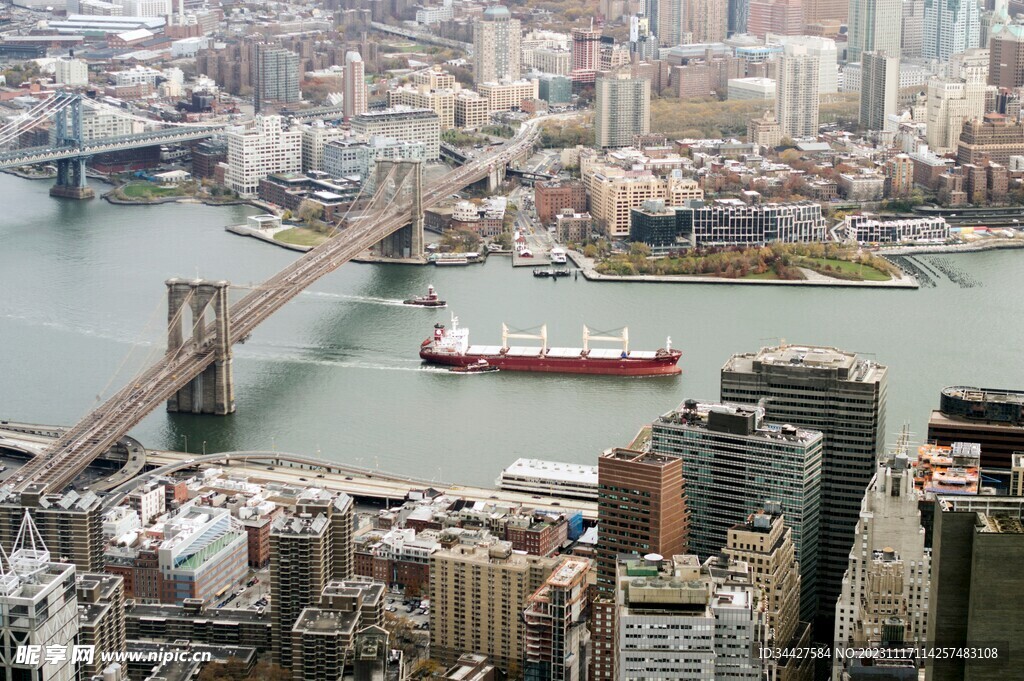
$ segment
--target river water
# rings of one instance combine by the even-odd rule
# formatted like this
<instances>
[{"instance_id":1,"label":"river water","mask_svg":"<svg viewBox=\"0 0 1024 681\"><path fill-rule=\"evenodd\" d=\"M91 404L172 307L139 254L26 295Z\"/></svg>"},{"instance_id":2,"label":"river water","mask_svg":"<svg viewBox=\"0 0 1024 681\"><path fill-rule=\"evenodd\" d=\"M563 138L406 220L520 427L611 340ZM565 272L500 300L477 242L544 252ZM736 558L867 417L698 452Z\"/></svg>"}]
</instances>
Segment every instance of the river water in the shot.
<instances>
[{"instance_id":1,"label":"river water","mask_svg":"<svg viewBox=\"0 0 1024 681\"><path fill-rule=\"evenodd\" d=\"M942 274L934 287L913 291L710 285L639 284L533 279L529 268L512 269L507 258L494 257L484 266L449 268L348 264L315 284L262 325L235 355L237 413L226 418L154 412L132 433L150 447L208 451L273 448L401 473L474 484L490 484L504 466L521 455L593 464L602 449L626 444L640 427L687 398L717 399L719 370L731 353L750 351L782 339L795 344L825 344L869 354L890 367L887 427L892 437L904 421L921 440L942 386L957 384L1024 388L1024 365L1018 345L1024 333L1024 251L999 251L951 256L917 256L936 271L951 270L958 284ZM0 175L0 344L0 418L69 425L164 351L165 278L203 276L249 286L267 278L297 255L223 230L256 211L250 208L171 204L148 207L114 206L103 201L73 202L48 198L48 183ZM578 346L583 323L598 331L628 325L633 349L661 348L667 335L684 352L680 377L634 379L506 373L463 376L419 364L417 345L454 311L477 344L499 344L501 322L520 329L547 322L551 345ZM423 292L431 282L449 302L449 311L402 307L400 299Z\"/></svg>"}]
</instances>

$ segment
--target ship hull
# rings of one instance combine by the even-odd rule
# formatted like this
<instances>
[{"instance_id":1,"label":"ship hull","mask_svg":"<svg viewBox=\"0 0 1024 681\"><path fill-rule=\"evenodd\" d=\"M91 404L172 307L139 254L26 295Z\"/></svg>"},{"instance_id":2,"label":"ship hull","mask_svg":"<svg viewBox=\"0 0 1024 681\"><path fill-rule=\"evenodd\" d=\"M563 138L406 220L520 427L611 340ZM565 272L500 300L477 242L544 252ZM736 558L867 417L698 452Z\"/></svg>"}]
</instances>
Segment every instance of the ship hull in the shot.
<instances>
[{"instance_id":1,"label":"ship hull","mask_svg":"<svg viewBox=\"0 0 1024 681\"><path fill-rule=\"evenodd\" d=\"M470 354L438 353L429 348L429 339L421 348L420 356L424 361L449 366L466 366L477 363L482 359L490 365L506 371L628 376L649 376L678 375L682 371L677 365L682 353L674 349L664 355L652 359L561 357L528 357L497 354Z\"/></svg>"}]
</instances>

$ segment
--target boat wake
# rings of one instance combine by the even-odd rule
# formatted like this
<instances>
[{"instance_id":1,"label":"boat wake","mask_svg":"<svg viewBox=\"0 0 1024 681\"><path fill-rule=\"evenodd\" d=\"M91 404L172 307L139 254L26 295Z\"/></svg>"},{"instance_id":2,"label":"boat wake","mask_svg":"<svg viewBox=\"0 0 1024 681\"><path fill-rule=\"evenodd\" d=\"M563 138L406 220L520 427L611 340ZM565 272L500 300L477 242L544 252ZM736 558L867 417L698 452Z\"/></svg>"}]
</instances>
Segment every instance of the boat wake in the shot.
<instances>
[{"instance_id":1,"label":"boat wake","mask_svg":"<svg viewBox=\"0 0 1024 681\"><path fill-rule=\"evenodd\" d=\"M382 298L369 296L350 295L325 292L309 291L304 291L301 295L339 300L346 300L354 302L390 306L405 306L403 300Z\"/></svg>"},{"instance_id":2,"label":"boat wake","mask_svg":"<svg viewBox=\"0 0 1024 681\"><path fill-rule=\"evenodd\" d=\"M447 368L418 363L414 366L376 363L371 361L347 360L339 360L324 358L318 358L298 357L290 355L276 355L246 352L235 352L235 358L263 362L302 364L348 369L418 372L425 373L448 374Z\"/></svg>"}]
</instances>

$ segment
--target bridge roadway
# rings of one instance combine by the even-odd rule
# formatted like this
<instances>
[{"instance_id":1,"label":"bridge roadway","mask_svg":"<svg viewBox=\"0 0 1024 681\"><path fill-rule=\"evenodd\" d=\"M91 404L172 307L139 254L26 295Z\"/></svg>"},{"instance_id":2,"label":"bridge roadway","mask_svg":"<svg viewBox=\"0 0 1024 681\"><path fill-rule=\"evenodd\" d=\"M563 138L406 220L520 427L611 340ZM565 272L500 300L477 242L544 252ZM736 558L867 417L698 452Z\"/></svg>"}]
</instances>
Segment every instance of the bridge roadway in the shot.
<instances>
[{"instance_id":1,"label":"bridge roadway","mask_svg":"<svg viewBox=\"0 0 1024 681\"><path fill-rule=\"evenodd\" d=\"M21 469L23 480L15 485L16 489L54 492L63 489L94 460L147 415L215 361L213 338L217 335L213 322L206 331L207 340L201 347L187 341L180 349L168 353L67 431L47 449ZM391 209L374 220L362 220L297 259L232 306L229 315L230 342L234 344L250 335L256 326L311 284L409 223L407 210ZM468 185L487 177L496 164L505 164L530 150L539 135L539 118L525 122L514 137L491 155L478 158L448 173L423 193L422 204L426 209Z\"/></svg>"},{"instance_id":2,"label":"bridge roadway","mask_svg":"<svg viewBox=\"0 0 1024 681\"><path fill-rule=\"evenodd\" d=\"M243 474L255 480L300 485L316 485L332 490L341 490L357 498L403 502L410 491L431 488L468 501L519 504L526 507L558 512L580 511L586 521L597 522L597 502L468 486L391 474L310 457L280 452L262 451L247 451L225 452L208 455L192 455L179 452L149 451L148 461L157 467L113 489L104 502L105 510L119 505L128 493L147 480L207 464L220 464L231 468L230 472ZM259 467L246 466L251 462L261 462ZM266 464L274 464L269 470Z\"/></svg>"},{"instance_id":3,"label":"bridge roadway","mask_svg":"<svg viewBox=\"0 0 1024 681\"><path fill-rule=\"evenodd\" d=\"M0 153L0 169L45 163L129 149L184 142L208 137L226 126L221 125L181 128L146 132L132 135L97 139L85 143L80 146L65 146L59 147L49 146L31 147Z\"/></svg>"}]
</instances>

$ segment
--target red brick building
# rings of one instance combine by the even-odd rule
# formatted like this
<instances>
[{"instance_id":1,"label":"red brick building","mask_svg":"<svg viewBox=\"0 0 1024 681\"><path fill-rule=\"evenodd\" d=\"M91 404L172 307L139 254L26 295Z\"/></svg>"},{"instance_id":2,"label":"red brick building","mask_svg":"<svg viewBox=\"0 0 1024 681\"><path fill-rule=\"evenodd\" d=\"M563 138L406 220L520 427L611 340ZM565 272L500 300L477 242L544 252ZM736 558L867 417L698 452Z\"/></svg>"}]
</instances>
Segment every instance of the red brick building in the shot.
<instances>
[{"instance_id":1,"label":"red brick building","mask_svg":"<svg viewBox=\"0 0 1024 681\"><path fill-rule=\"evenodd\" d=\"M553 222L558 214L562 213L565 209L571 209L573 213L584 213L587 209L587 200L585 188L582 182L576 181L556 181L540 182L535 185L535 202L537 214L542 224L549 224Z\"/></svg>"}]
</instances>

